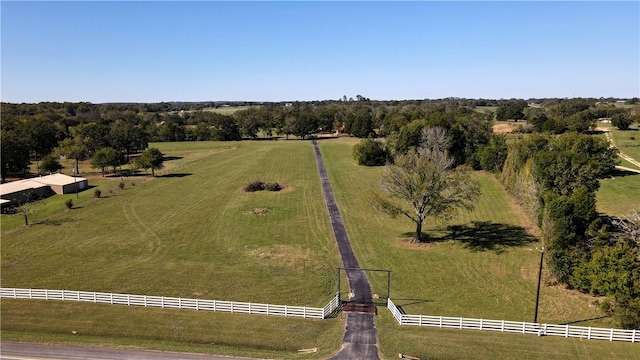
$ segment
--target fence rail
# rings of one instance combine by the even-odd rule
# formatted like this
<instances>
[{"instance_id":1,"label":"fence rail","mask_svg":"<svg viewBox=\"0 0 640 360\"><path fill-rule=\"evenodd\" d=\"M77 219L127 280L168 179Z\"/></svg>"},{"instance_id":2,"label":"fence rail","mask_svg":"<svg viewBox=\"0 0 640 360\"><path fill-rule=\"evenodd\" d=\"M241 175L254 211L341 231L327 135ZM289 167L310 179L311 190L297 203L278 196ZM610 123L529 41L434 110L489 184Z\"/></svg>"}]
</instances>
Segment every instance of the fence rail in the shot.
<instances>
[{"instance_id":1,"label":"fence rail","mask_svg":"<svg viewBox=\"0 0 640 360\"><path fill-rule=\"evenodd\" d=\"M241 302L197 299L170 297L94 292L64 290L6 288L0 288L0 298L25 299L55 300L85 302L134 306L186 309L208 311L254 314L291 317L322 319L329 317L339 308L340 304L338 294L323 308L300 306L278 305Z\"/></svg>"},{"instance_id":2,"label":"fence rail","mask_svg":"<svg viewBox=\"0 0 640 360\"><path fill-rule=\"evenodd\" d=\"M636 330L630 330L563 325L549 324L543 324L523 322L469 318L419 315L413 315L403 314L396 306L391 299L388 299L387 307L400 325L421 326L445 328L466 329L495 331L528 334L533 334L541 336L557 336L588 339L607 340L611 341L640 342L640 331Z\"/></svg>"}]
</instances>

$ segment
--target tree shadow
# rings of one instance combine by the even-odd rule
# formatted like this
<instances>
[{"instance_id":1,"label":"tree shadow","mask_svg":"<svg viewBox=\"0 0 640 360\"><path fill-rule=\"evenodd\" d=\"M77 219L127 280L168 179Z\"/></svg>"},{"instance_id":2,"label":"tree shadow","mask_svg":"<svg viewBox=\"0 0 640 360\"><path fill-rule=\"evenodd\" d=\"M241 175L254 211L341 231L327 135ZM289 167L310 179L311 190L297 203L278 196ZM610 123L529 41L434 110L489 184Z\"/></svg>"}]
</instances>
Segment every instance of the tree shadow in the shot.
<instances>
[{"instance_id":1,"label":"tree shadow","mask_svg":"<svg viewBox=\"0 0 640 360\"><path fill-rule=\"evenodd\" d=\"M163 178L180 178L192 175L192 173L170 173L172 174L167 174L159 176L156 177Z\"/></svg>"},{"instance_id":2,"label":"tree shadow","mask_svg":"<svg viewBox=\"0 0 640 360\"><path fill-rule=\"evenodd\" d=\"M608 315L603 315L605 316L591 317L593 318L583 319L567 322L561 323L558 325L568 325L577 324L581 323L595 320L599 320L604 319L612 317Z\"/></svg>"},{"instance_id":3,"label":"tree shadow","mask_svg":"<svg viewBox=\"0 0 640 360\"><path fill-rule=\"evenodd\" d=\"M163 160L167 161L178 160L183 159L183 157L177 156L165 156L164 155Z\"/></svg>"},{"instance_id":4,"label":"tree shadow","mask_svg":"<svg viewBox=\"0 0 640 360\"><path fill-rule=\"evenodd\" d=\"M33 222L33 225L38 225L59 226L66 223L68 223L75 222L76 220L69 218L65 219L57 219L53 220L51 219L47 219L35 222Z\"/></svg>"},{"instance_id":5,"label":"tree shadow","mask_svg":"<svg viewBox=\"0 0 640 360\"><path fill-rule=\"evenodd\" d=\"M454 225L448 226L444 229L435 229L431 234L423 233L423 239L422 243L434 243L446 241L457 241L463 244L467 248L475 252L492 251L498 254L502 254L508 247L519 247L533 242L537 242L538 238L528 233L523 227L507 224L479 221L475 221L470 225ZM409 233L413 235L416 233Z\"/></svg>"},{"instance_id":6,"label":"tree shadow","mask_svg":"<svg viewBox=\"0 0 640 360\"><path fill-rule=\"evenodd\" d=\"M617 177L635 176L640 175L640 173L635 172L616 168L611 172L609 174L605 179L613 179Z\"/></svg>"},{"instance_id":7,"label":"tree shadow","mask_svg":"<svg viewBox=\"0 0 640 360\"><path fill-rule=\"evenodd\" d=\"M411 299L407 298L395 299L394 297L393 301L394 303L398 309L402 314L406 314L405 308L414 305L426 303L433 302L433 300L423 299ZM408 301L407 303L403 303L403 301Z\"/></svg>"}]
</instances>

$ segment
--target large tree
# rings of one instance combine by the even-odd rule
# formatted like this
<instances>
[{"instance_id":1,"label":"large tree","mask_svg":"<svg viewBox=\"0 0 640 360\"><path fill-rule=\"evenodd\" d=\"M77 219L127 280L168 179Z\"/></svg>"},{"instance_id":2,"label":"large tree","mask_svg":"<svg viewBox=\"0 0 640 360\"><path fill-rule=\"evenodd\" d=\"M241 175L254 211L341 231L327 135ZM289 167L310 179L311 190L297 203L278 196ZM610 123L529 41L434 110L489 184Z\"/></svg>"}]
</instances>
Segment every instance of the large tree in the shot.
<instances>
[{"instance_id":1,"label":"large tree","mask_svg":"<svg viewBox=\"0 0 640 360\"><path fill-rule=\"evenodd\" d=\"M16 131L3 129L0 133L0 166L2 183L11 174L21 175L28 172L30 163L29 154L29 148L23 138Z\"/></svg>"},{"instance_id":2,"label":"large tree","mask_svg":"<svg viewBox=\"0 0 640 360\"><path fill-rule=\"evenodd\" d=\"M81 136L77 136L72 138L67 138L62 141L54 151L55 155L62 156L75 160L75 175L79 175L79 161L86 160L89 156L88 141L85 137Z\"/></svg>"},{"instance_id":3,"label":"large tree","mask_svg":"<svg viewBox=\"0 0 640 360\"><path fill-rule=\"evenodd\" d=\"M458 209L472 209L475 201L479 195L479 186L463 170L454 167L454 159L447 153L446 132L440 128L429 128L424 131L422 145L416 150L411 150L406 154L397 156L393 165L388 165L381 179L380 186L384 194L376 196L372 206L392 216L402 215L413 221L416 225L415 239L419 242L423 240L422 233L422 225L427 217L450 218Z\"/></svg>"},{"instance_id":4,"label":"large tree","mask_svg":"<svg viewBox=\"0 0 640 360\"><path fill-rule=\"evenodd\" d=\"M147 169L151 168L152 172L152 176L155 177L155 170L163 168L164 155L159 149L155 148L149 148L143 152L137 160L137 164L140 168Z\"/></svg>"},{"instance_id":5,"label":"large tree","mask_svg":"<svg viewBox=\"0 0 640 360\"><path fill-rule=\"evenodd\" d=\"M111 165L114 169L121 164L121 153L115 149L110 147L106 147L100 149L96 151L91 160L91 166L94 168L100 168L103 176L105 176L105 169Z\"/></svg>"}]
</instances>

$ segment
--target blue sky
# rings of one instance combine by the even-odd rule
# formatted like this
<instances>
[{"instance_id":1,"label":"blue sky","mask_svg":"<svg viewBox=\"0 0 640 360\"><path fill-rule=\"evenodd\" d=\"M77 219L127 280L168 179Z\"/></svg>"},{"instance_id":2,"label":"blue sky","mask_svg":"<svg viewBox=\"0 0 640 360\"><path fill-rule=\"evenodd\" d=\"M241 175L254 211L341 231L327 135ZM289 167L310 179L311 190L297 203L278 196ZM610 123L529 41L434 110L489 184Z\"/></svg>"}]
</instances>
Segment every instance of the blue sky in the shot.
<instances>
[{"instance_id":1,"label":"blue sky","mask_svg":"<svg viewBox=\"0 0 640 360\"><path fill-rule=\"evenodd\" d=\"M583 97L640 97L640 2L209 2L15 2L1 1L1 99L6 102L71 101L108 102L210 101L235 100L262 101L321 100L360 95L378 100L456 97L479 98Z\"/></svg>"}]
</instances>

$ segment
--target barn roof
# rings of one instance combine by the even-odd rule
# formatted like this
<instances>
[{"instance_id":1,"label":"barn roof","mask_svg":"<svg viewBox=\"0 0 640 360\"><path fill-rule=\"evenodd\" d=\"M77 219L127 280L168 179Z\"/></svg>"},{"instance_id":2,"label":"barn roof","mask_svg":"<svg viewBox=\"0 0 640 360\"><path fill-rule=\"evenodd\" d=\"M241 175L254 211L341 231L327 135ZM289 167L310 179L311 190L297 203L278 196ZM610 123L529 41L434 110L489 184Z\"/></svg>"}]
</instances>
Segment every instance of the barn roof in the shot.
<instances>
[{"instance_id":1,"label":"barn roof","mask_svg":"<svg viewBox=\"0 0 640 360\"><path fill-rule=\"evenodd\" d=\"M27 191L33 189L54 185L67 185L87 180L86 178L78 177L74 178L74 177L62 174L52 174L50 175L15 181L3 184L0 184L0 194L3 195L19 192Z\"/></svg>"},{"instance_id":2,"label":"barn roof","mask_svg":"<svg viewBox=\"0 0 640 360\"><path fill-rule=\"evenodd\" d=\"M49 186L49 185L30 179L23 180L15 181L3 184L0 184L0 195L5 195L13 193L21 192L26 191L37 188L45 187Z\"/></svg>"},{"instance_id":3,"label":"barn roof","mask_svg":"<svg viewBox=\"0 0 640 360\"><path fill-rule=\"evenodd\" d=\"M54 174L31 179L42 183L48 185L67 185L82 181L87 180L87 178L68 176L63 174L58 173Z\"/></svg>"}]
</instances>

